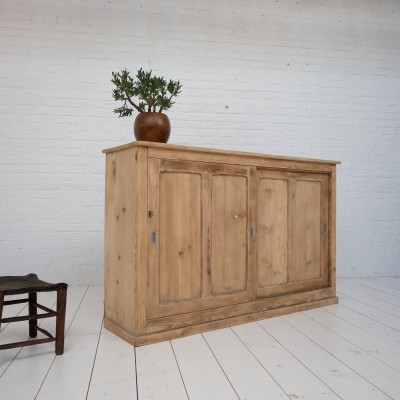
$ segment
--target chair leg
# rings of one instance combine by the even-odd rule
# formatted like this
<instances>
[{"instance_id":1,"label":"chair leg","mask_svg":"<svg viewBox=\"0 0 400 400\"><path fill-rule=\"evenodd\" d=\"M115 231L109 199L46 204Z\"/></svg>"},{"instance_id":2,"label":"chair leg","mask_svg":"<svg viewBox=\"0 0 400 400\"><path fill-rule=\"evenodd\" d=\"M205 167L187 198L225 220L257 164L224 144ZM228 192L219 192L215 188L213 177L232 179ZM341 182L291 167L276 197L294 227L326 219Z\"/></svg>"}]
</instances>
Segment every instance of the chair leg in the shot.
<instances>
[{"instance_id":1,"label":"chair leg","mask_svg":"<svg viewBox=\"0 0 400 400\"><path fill-rule=\"evenodd\" d=\"M1 329L2 315L4 303L4 294L2 293L0 293L0 331Z\"/></svg>"},{"instance_id":2,"label":"chair leg","mask_svg":"<svg viewBox=\"0 0 400 400\"><path fill-rule=\"evenodd\" d=\"M55 351L57 355L63 354L64 350L65 321L66 305L67 289L57 289L57 306L56 329L56 340Z\"/></svg>"},{"instance_id":3,"label":"chair leg","mask_svg":"<svg viewBox=\"0 0 400 400\"><path fill-rule=\"evenodd\" d=\"M36 307L37 301L37 293L35 292L31 292L33 293L29 293L29 316L37 316L37 305ZM33 320L29 320L29 335L32 339L33 338L37 337L37 319L31 319Z\"/></svg>"}]
</instances>

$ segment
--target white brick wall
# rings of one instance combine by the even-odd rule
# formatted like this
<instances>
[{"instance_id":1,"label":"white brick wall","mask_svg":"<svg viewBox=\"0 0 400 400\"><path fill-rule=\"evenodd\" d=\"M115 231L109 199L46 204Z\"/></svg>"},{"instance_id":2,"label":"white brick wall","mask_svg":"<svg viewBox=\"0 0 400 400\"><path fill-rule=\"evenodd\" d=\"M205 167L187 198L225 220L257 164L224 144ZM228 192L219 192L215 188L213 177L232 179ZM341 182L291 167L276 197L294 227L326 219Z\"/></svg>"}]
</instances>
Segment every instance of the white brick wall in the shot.
<instances>
[{"instance_id":1,"label":"white brick wall","mask_svg":"<svg viewBox=\"0 0 400 400\"><path fill-rule=\"evenodd\" d=\"M0 274L35 272L48 279L79 283L102 282L103 254L104 148L132 141L132 119L118 119L111 111L116 105L111 96L111 71L128 67L132 72L143 67L183 83L183 91L169 115L173 126L171 143L341 160L343 164L338 168L337 253L338 275L400 275L400 3L396 0L356 0L349 2L330 0L231 0L156 0L0 0Z\"/></svg>"}]
</instances>

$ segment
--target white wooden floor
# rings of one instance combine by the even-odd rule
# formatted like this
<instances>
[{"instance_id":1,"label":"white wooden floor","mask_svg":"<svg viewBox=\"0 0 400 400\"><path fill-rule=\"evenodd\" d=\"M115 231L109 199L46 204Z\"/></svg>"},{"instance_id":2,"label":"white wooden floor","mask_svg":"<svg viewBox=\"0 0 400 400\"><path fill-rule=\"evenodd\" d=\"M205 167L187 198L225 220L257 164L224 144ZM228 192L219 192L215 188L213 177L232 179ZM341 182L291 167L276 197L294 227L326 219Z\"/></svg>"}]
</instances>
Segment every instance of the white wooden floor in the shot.
<instances>
[{"instance_id":1,"label":"white wooden floor","mask_svg":"<svg viewBox=\"0 0 400 400\"><path fill-rule=\"evenodd\" d=\"M51 400L110 399L114 400L135 399L207 400L250 399L345 399L352 400L385 399L400 399L400 278L338 279L338 292L340 304L252 323L152 345L135 348L102 327L103 302L103 287L70 287L68 291L67 330L64 355L55 357L52 344L0 351L0 398L10 400L46 399ZM27 322L2 326L0 342L25 339L27 328ZM23 312L21 305L5 307L5 315L10 316ZM52 294L43 294L40 299L43 304L53 305ZM43 320L43 325L50 331L55 322L51 320Z\"/></svg>"}]
</instances>

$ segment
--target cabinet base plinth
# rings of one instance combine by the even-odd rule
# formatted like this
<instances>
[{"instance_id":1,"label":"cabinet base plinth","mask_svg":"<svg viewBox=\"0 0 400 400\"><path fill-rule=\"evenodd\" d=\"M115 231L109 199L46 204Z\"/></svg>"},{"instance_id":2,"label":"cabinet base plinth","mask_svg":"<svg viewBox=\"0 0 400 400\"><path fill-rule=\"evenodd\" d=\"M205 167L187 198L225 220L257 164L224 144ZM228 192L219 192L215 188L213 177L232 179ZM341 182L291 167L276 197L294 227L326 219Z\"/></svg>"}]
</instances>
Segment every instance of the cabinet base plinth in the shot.
<instances>
[{"instance_id":1,"label":"cabinet base plinth","mask_svg":"<svg viewBox=\"0 0 400 400\"><path fill-rule=\"evenodd\" d=\"M287 306L250 314L247 314L196 325L154 333L146 335L136 336L109 320L105 318L104 323L105 328L112 332L134 346L141 346L191 335L241 324L278 316L320 307L337 304L339 299L335 296L310 302Z\"/></svg>"}]
</instances>

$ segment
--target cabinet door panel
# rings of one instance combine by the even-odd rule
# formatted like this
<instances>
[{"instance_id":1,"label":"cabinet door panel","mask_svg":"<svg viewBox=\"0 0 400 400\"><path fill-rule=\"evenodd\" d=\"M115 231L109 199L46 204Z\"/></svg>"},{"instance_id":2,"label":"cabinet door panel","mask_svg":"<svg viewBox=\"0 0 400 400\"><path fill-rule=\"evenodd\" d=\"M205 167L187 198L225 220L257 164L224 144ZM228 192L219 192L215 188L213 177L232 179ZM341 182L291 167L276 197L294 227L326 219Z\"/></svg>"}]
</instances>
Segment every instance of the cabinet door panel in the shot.
<instances>
[{"instance_id":1,"label":"cabinet door panel","mask_svg":"<svg viewBox=\"0 0 400 400\"><path fill-rule=\"evenodd\" d=\"M212 283L212 295L218 295L243 291L247 288L247 220L248 216L247 203L247 178L242 176L216 175L212 177L212 198L211 202L212 214L212 236L211 243L212 255L211 259Z\"/></svg>"},{"instance_id":2,"label":"cabinet door panel","mask_svg":"<svg viewBox=\"0 0 400 400\"><path fill-rule=\"evenodd\" d=\"M321 278L322 272L322 240L321 233L322 229L321 224L321 182L304 180L297 180L293 206L293 253L292 262L291 281L296 282Z\"/></svg>"},{"instance_id":3,"label":"cabinet door panel","mask_svg":"<svg viewBox=\"0 0 400 400\"><path fill-rule=\"evenodd\" d=\"M200 298L201 285L201 175L197 174L173 172L161 173L160 180L159 195L160 199L159 212L160 251L159 258L159 299L161 303Z\"/></svg>"},{"instance_id":4,"label":"cabinet door panel","mask_svg":"<svg viewBox=\"0 0 400 400\"><path fill-rule=\"evenodd\" d=\"M273 285L287 283L288 279L288 179L275 179L261 178L258 183L257 214L257 257L258 287L262 288Z\"/></svg>"},{"instance_id":5,"label":"cabinet door panel","mask_svg":"<svg viewBox=\"0 0 400 400\"><path fill-rule=\"evenodd\" d=\"M320 288L328 285L328 240L327 233L328 209L328 176L324 174L303 172L259 170L257 182L257 234L256 238L257 246L257 297L269 297L283 294Z\"/></svg>"},{"instance_id":6,"label":"cabinet door panel","mask_svg":"<svg viewBox=\"0 0 400 400\"><path fill-rule=\"evenodd\" d=\"M149 158L148 167L148 204L149 208L148 229L149 240L148 249L149 264L147 278L147 319L152 320L173 315L178 319L181 314L244 302L248 300L248 242L247 238L248 224L248 191L249 169L241 166Z\"/></svg>"}]
</instances>

